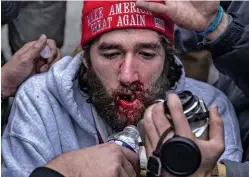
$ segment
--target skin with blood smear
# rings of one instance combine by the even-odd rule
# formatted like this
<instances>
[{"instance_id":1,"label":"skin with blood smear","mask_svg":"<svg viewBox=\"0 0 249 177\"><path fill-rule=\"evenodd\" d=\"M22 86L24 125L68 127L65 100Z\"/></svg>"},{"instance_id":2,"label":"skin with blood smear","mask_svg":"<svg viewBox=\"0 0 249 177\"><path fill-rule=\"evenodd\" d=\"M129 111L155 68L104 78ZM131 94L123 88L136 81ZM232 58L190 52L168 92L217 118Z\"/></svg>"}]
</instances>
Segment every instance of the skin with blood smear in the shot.
<instances>
[{"instance_id":1,"label":"skin with blood smear","mask_svg":"<svg viewBox=\"0 0 249 177\"><path fill-rule=\"evenodd\" d=\"M121 131L126 126L131 124L135 125L141 119L146 108L156 99L163 97L168 89L167 80L167 71L164 66L166 53L161 41L160 34L152 30L144 29L124 29L120 30L114 30L104 34L91 45L90 54L89 52L90 57L83 58L83 64L89 68L86 76L90 89L92 103L98 113L110 126L117 131Z\"/></svg>"},{"instance_id":2,"label":"skin with blood smear","mask_svg":"<svg viewBox=\"0 0 249 177\"><path fill-rule=\"evenodd\" d=\"M145 98L144 96L144 92L142 92L143 88L143 84L142 83L138 83L136 87L137 87L137 90L133 92L130 96L131 97L131 101L129 101L122 99L117 95L115 99L116 100L116 104L118 108L118 113L119 117L126 117L128 122L128 124L132 124L134 120L133 119L133 118L137 111L138 111L141 109L143 102L142 104L142 100L146 99ZM138 91L139 90L141 91Z\"/></svg>"}]
</instances>

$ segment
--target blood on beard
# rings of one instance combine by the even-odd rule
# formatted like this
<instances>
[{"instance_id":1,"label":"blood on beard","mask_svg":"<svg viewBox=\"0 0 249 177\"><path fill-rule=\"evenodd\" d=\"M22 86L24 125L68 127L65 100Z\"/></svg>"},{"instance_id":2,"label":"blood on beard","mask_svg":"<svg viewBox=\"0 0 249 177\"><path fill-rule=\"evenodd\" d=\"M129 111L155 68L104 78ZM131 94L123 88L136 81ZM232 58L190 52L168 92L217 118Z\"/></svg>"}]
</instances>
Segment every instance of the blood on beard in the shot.
<instances>
[{"instance_id":1,"label":"blood on beard","mask_svg":"<svg viewBox=\"0 0 249 177\"><path fill-rule=\"evenodd\" d=\"M136 83L131 84L133 85L128 86L127 85L125 89L122 89L116 92L115 95L115 106L117 109L117 113L118 119L126 119L126 120L129 125L132 124L133 124L139 120L136 119L139 119L142 115L143 110L144 112L145 106L145 92L143 89L143 84L142 84L138 82Z\"/></svg>"},{"instance_id":2,"label":"blood on beard","mask_svg":"<svg viewBox=\"0 0 249 177\"><path fill-rule=\"evenodd\" d=\"M125 85L121 83L119 87L115 89L108 90L97 76L93 69L90 66L87 71L85 76L81 78L83 83L87 83L85 84L89 86L86 88L81 88L82 90L86 89L89 96L89 102L92 103L98 114L112 129L118 132L123 130L127 125L131 124L136 125L137 123L143 116L145 109L152 104L155 99L164 98L166 91L169 89L167 83L167 72L166 68L163 73L157 81L155 81L155 84L151 85L151 88L145 89L143 84L140 82L135 82L129 85ZM127 91L132 93L141 93L136 95L137 99L142 103L140 109L128 109L128 111L122 111L118 109L119 104L117 103L117 99L118 93L127 93Z\"/></svg>"}]
</instances>

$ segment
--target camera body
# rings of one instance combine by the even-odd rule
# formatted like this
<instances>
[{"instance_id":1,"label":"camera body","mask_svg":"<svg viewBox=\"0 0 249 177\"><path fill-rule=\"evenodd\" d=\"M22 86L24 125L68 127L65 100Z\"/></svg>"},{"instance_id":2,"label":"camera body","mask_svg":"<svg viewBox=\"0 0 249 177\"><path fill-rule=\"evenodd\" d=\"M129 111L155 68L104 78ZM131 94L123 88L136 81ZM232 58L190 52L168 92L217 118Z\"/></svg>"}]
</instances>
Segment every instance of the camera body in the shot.
<instances>
[{"instance_id":1,"label":"camera body","mask_svg":"<svg viewBox=\"0 0 249 177\"><path fill-rule=\"evenodd\" d=\"M161 136L159 140L156 148L148 159L147 166L147 174L151 177L161 176L162 168L173 175L178 176L188 176L194 173L199 167L201 163L201 153L199 148L195 142L188 138L180 136L176 134L171 138L164 143L162 143L167 134L175 126L171 120L170 112L167 103L167 97L166 100L156 100L164 102L164 106L165 114L171 123L171 127L166 130ZM194 95L189 91L183 91L177 93L181 101L184 113L188 121L192 131L197 138L208 139L209 112L203 100L200 98Z\"/></svg>"},{"instance_id":2,"label":"camera body","mask_svg":"<svg viewBox=\"0 0 249 177\"><path fill-rule=\"evenodd\" d=\"M192 131L195 135L197 138L204 139L208 139L208 133L209 117L209 113L207 107L202 98L200 98L195 95L194 95L189 91L183 91L178 93L177 94L181 101L184 113L188 121ZM164 107L166 116L170 119L168 120L172 119L170 117L169 110L167 104L167 97L166 100L164 102Z\"/></svg>"}]
</instances>

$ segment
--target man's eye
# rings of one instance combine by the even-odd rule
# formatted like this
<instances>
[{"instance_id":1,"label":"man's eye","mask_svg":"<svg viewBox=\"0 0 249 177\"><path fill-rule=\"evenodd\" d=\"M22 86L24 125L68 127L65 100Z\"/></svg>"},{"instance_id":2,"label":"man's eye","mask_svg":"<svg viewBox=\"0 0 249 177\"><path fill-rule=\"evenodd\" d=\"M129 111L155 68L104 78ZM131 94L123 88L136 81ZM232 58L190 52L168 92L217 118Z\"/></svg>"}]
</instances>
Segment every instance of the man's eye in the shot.
<instances>
[{"instance_id":1,"label":"man's eye","mask_svg":"<svg viewBox=\"0 0 249 177\"><path fill-rule=\"evenodd\" d=\"M139 56L140 54L143 58L147 59L151 59L157 55L155 53L145 52L139 52Z\"/></svg>"},{"instance_id":2,"label":"man's eye","mask_svg":"<svg viewBox=\"0 0 249 177\"><path fill-rule=\"evenodd\" d=\"M113 59L122 54L119 53L117 52L115 53L104 53L103 55L104 57L109 59Z\"/></svg>"}]
</instances>

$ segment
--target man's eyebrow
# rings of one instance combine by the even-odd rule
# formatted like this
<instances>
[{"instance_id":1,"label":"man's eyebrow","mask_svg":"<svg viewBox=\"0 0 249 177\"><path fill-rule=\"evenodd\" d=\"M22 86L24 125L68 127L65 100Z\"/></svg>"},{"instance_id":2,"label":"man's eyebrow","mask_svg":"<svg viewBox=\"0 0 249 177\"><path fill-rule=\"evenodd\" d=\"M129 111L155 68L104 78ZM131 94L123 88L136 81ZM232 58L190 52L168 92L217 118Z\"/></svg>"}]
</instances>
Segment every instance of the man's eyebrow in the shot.
<instances>
[{"instance_id":1,"label":"man's eyebrow","mask_svg":"<svg viewBox=\"0 0 249 177\"><path fill-rule=\"evenodd\" d=\"M121 45L114 43L108 43L105 42L101 43L98 47L98 49L102 51L106 50L117 49L122 50L123 49Z\"/></svg>"},{"instance_id":2,"label":"man's eyebrow","mask_svg":"<svg viewBox=\"0 0 249 177\"><path fill-rule=\"evenodd\" d=\"M143 48L148 49L155 49L153 50L157 49L161 49L161 46L159 42L157 43L140 43L136 44L136 49L145 49Z\"/></svg>"}]
</instances>

